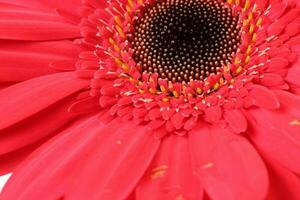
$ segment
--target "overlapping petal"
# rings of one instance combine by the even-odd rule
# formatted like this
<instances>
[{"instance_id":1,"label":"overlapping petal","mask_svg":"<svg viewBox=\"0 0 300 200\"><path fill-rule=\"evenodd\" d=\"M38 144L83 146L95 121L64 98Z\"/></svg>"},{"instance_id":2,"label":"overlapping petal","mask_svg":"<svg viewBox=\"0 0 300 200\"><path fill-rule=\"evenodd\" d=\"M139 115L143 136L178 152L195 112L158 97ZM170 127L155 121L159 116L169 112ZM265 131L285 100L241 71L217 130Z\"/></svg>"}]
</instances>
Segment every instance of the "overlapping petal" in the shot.
<instances>
[{"instance_id":1,"label":"overlapping petal","mask_svg":"<svg viewBox=\"0 0 300 200\"><path fill-rule=\"evenodd\" d=\"M136 137L134 131L137 127L131 124L122 126L123 130L118 128L119 120L114 120L108 123L107 125L96 116L70 129L59 135L31 156L31 159L25 162L22 167L17 170L14 176L8 184L3 195L0 199L51 199L57 199L61 197L76 199L83 199L88 196L91 199L122 199L128 196L151 161L153 156L158 148L160 142L147 134L139 134L140 137ZM59 161L55 158L60 154ZM142 158L145 162L139 162ZM98 167L102 165L101 170ZM81 162L84 158L84 163ZM134 165L134 170L131 169ZM88 170L81 170L85 168Z\"/></svg>"},{"instance_id":2,"label":"overlapping petal","mask_svg":"<svg viewBox=\"0 0 300 200\"><path fill-rule=\"evenodd\" d=\"M241 136L232 133L223 129L203 125L203 127L199 127L191 132L189 138L189 143L193 161L193 169L195 174L201 182L205 190L212 199L217 200L222 200L241 199L245 200L260 199L264 199L268 189L268 174L264 164L259 155L247 140Z\"/></svg>"},{"instance_id":3,"label":"overlapping petal","mask_svg":"<svg viewBox=\"0 0 300 200\"><path fill-rule=\"evenodd\" d=\"M65 72L41 77L29 80L12 86L0 91L0 100L3 104L0 104L0 112L6 116L6 120L2 120L0 123L0 130L2 130L22 120L23 120L55 103L60 100L88 86L88 82L84 80L79 80L75 77L73 72ZM32 106L25 106L30 105Z\"/></svg>"},{"instance_id":4,"label":"overlapping petal","mask_svg":"<svg viewBox=\"0 0 300 200\"><path fill-rule=\"evenodd\" d=\"M188 141L186 137L174 136L169 137L164 139L158 152L155 159L144 176L136 190L136 200L151 200L155 199L157 200L182 199L197 200L203 198L203 189L201 184L201 180L197 180L194 172L192 169L192 161L191 156L189 153L189 148Z\"/></svg>"},{"instance_id":5,"label":"overlapping petal","mask_svg":"<svg viewBox=\"0 0 300 200\"><path fill-rule=\"evenodd\" d=\"M280 109L272 111L268 110L250 110L249 112L253 115L254 119L252 121L252 127L249 132L249 136L253 141L259 150L263 152L268 158L276 161L283 166L287 168L295 173L300 174L300 161L299 156L300 150L299 146L300 139L299 135L300 127L299 119L300 115L300 100L299 96L296 96L287 92L277 91L276 93L281 102L281 106Z\"/></svg>"},{"instance_id":6,"label":"overlapping petal","mask_svg":"<svg viewBox=\"0 0 300 200\"><path fill-rule=\"evenodd\" d=\"M0 200L70 199L75 200L91 199L116 200L122 199L137 200L196 200L200 199L225 200L264 200L299 199L300 176L300 89L299 74L300 36L300 3L296 0L253 0L227 0L228 6L241 7L233 11L240 12L244 28L241 34L241 47L239 53L245 53L233 61L238 66L229 66L233 74L215 80L213 75L201 84L195 81L191 87L180 87L157 79L157 74L142 75L130 57L133 53L127 52L124 31L131 32L132 16L145 1L112 0L108 3L104 0L67 0L63 2L56 0L0 0L0 112L3 116L0 121L0 174L16 171L0 196Z\"/></svg>"},{"instance_id":7,"label":"overlapping petal","mask_svg":"<svg viewBox=\"0 0 300 200\"><path fill-rule=\"evenodd\" d=\"M26 80L41 76L50 74L57 73L61 70L66 69L74 70L76 60L80 51L77 45L70 41L60 41L38 42L31 42L9 41L2 41L0 49L0 59L2 63L0 67L0 82L17 82ZM62 61L69 64L63 66L59 65Z\"/></svg>"}]
</instances>

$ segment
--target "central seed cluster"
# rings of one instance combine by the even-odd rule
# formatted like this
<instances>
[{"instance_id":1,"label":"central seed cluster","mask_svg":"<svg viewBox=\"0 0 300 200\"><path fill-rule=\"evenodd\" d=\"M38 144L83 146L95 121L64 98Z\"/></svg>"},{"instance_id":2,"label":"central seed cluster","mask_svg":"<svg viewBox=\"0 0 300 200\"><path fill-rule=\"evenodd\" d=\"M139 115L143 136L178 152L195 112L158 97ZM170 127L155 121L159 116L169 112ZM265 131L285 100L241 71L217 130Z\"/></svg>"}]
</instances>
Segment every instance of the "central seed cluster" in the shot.
<instances>
[{"instance_id":1,"label":"central seed cluster","mask_svg":"<svg viewBox=\"0 0 300 200\"><path fill-rule=\"evenodd\" d=\"M157 72L160 78L168 79L173 82L188 82L192 80L203 80L211 74L216 74L222 66L231 61L232 56L237 50L240 40L238 24L238 17L232 16L232 10L223 3L218 0L162 0L144 9L143 14L135 22L135 33L130 41L134 52L134 59L142 67L142 72L152 73Z\"/></svg>"}]
</instances>

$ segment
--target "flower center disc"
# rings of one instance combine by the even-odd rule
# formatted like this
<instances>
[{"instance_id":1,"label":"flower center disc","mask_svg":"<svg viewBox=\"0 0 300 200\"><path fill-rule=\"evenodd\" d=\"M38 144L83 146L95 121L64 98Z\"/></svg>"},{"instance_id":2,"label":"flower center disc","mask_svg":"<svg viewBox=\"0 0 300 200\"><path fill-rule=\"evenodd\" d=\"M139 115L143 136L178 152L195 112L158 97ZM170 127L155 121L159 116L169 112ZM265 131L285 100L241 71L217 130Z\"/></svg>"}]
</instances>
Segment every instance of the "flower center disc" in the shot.
<instances>
[{"instance_id":1,"label":"flower center disc","mask_svg":"<svg viewBox=\"0 0 300 200\"><path fill-rule=\"evenodd\" d=\"M218 0L166 0L162 1L158 1L152 5L144 9L140 17L136 19L134 34L130 42L134 51L134 59L141 67L143 73L157 73L159 77L174 82L188 82L192 80L203 80L211 74L217 74L222 67L230 62L237 50L240 42L240 29L238 25L238 17L233 15L231 8Z\"/></svg>"}]
</instances>

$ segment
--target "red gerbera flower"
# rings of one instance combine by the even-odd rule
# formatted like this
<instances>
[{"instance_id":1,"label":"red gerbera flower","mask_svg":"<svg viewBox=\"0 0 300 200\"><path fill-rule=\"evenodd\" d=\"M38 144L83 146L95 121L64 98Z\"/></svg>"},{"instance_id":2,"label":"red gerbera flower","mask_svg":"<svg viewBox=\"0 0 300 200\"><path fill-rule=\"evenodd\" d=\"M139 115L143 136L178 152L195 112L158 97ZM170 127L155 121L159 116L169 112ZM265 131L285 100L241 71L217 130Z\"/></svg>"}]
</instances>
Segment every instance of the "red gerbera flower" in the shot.
<instances>
[{"instance_id":1,"label":"red gerbera flower","mask_svg":"<svg viewBox=\"0 0 300 200\"><path fill-rule=\"evenodd\" d=\"M0 200L119 200L123 199L138 200L195 200L204 199L221 200L300 199L300 134L300 69L299 65L300 43L300 3L296 0L84 0L67 0L63 2L54 0L0 0L0 36L1 40L0 55L0 111L2 115L0 123L0 170L2 174L14 172L0 196Z\"/></svg>"}]
</instances>

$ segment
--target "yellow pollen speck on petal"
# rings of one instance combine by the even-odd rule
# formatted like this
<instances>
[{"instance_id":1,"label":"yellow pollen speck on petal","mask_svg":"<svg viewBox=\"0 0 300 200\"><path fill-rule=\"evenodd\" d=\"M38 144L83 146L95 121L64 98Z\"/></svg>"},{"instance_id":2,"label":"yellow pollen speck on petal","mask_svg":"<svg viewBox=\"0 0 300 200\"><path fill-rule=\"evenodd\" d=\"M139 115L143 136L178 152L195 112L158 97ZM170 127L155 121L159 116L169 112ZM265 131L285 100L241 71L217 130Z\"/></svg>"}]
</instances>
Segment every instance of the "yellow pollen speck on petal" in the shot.
<instances>
[{"instance_id":1,"label":"yellow pollen speck on petal","mask_svg":"<svg viewBox=\"0 0 300 200\"><path fill-rule=\"evenodd\" d=\"M212 168L214 165L215 164L210 162L208 163L207 163L201 166L202 169Z\"/></svg>"},{"instance_id":2,"label":"yellow pollen speck on petal","mask_svg":"<svg viewBox=\"0 0 300 200\"><path fill-rule=\"evenodd\" d=\"M166 92L166 88L165 87L161 85L160 88L160 89L162 92Z\"/></svg>"},{"instance_id":3,"label":"yellow pollen speck on petal","mask_svg":"<svg viewBox=\"0 0 300 200\"><path fill-rule=\"evenodd\" d=\"M132 9L134 5L132 0L128 0L129 5Z\"/></svg>"},{"instance_id":4,"label":"yellow pollen speck on petal","mask_svg":"<svg viewBox=\"0 0 300 200\"><path fill-rule=\"evenodd\" d=\"M191 93L186 94L189 96L187 97L191 97L195 96Z\"/></svg>"},{"instance_id":5,"label":"yellow pollen speck on petal","mask_svg":"<svg viewBox=\"0 0 300 200\"><path fill-rule=\"evenodd\" d=\"M114 42L113 37L112 39L110 36L109 41L111 45L115 45L115 40Z\"/></svg>"},{"instance_id":6,"label":"yellow pollen speck on petal","mask_svg":"<svg viewBox=\"0 0 300 200\"><path fill-rule=\"evenodd\" d=\"M131 10L130 6L127 5L126 8L126 10L129 14L131 11Z\"/></svg>"},{"instance_id":7,"label":"yellow pollen speck on petal","mask_svg":"<svg viewBox=\"0 0 300 200\"><path fill-rule=\"evenodd\" d=\"M219 82L218 84L217 82L213 87L214 90L217 90L220 86Z\"/></svg>"},{"instance_id":8,"label":"yellow pollen speck on petal","mask_svg":"<svg viewBox=\"0 0 300 200\"><path fill-rule=\"evenodd\" d=\"M119 145L123 144L122 143L121 139L120 141L119 139L116 143Z\"/></svg>"},{"instance_id":9,"label":"yellow pollen speck on petal","mask_svg":"<svg viewBox=\"0 0 300 200\"><path fill-rule=\"evenodd\" d=\"M256 23L256 26L260 26L262 24L262 20L264 19L260 18L259 18Z\"/></svg>"},{"instance_id":10,"label":"yellow pollen speck on petal","mask_svg":"<svg viewBox=\"0 0 300 200\"><path fill-rule=\"evenodd\" d=\"M255 42L257 38L257 34L255 32L252 37L252 42Z\"/></svg>"},{"instance_id":11,"label":"yellow pollen speck on petal","mask_svg":"<svg viewBox=\"0 0 300 200\"><path fill-rule=\"evenodd\" d=\"M253 12L250 12L248 16L248 20L251 21L252 20L254 15Z\"/></svg>"},{"instance_id":12,"label":"yellow pollen speck on petal","mask_svg":"<svg viewBox=\"0 0 300 200\"><path fill-rule=\"evenodd\" d=\"M255 26L252 24L251 24L249 29L249 33L252 34L254 33Z\"/></svg>"},{"instance_id":13,"label":"yellow pollen speck on petal","mask_svg":"<svg viewBox=\"0 0 300 200\"><path fill-rule=\"evenodd\" d=\"M114 45L114 50L118 52L120 52L121 49L116 45Z\"/></svg>"},{"instance_id":14,"label":"yellow pollen speck on petal","mask_svg":"<svg viewBox=\"0 0 300 200\"><path fill-rule=\"evenodd\" d=\"M248 25L249 21L248 19L244 19L243 21L243 25L244 27Z\"/></svg>"},{"instance_id":15,"label":"yellow pollen speck on petal","mask_svg":"<svg viewBox=\"0 0 300 200\"><path fill-rule=\"evenodd\" d=\"M236 73L237 74L241 73L241 72L243 69L241 66L237 68Z\"/></svg>"},{"instance_id":16,"label":"yellow pollen speck on petal","mask_svg":"<svg viewBox=\"0 0 300 200\"><path fill-rule=\"evenodd\" d=\"M113 39L114 38L109 38L109 43L114 47L115 51L120 52L121 49L118 47L116 43Z\"/></svg>"},{"instance_id":17,"label":"yellow pollen speck on petal","mask_svg":"<svg viewBox=\"0 0 300 200\"><path fill-rule=\"evenodd\" d=\"M177 91L173 91L173 95L176 97L179 97L179 93Z\"/></svg>"},{"instance_id":18,"label":"yellow pollen speck on petal","mask_svg":"<svg viewBox=\"0 0 300 200\"><path fill-rule=\"evenodd\" d=\"M234 64L237 65L241 63L241 61L237 56L234 61Z\"/></svg>"},{"instance_id":19,"label":"yellow pollen speck on petal","mask_svg":"<svg viewBox=\"0 0 300 200\"><path fill-rule=\"evenodd\" d=\"M165 102L168 102L170 100L166 97L162 99L164 103Z\"/></svg>"},{"instance_id":20,"label":"yellow pollen speck on petal","mask_svg":"<svg viewBox=\"0 0 300 200\"><path fill-rule=\"evenodd\" d=\"M129 81L135 83L139 82L135 79L131 77L129 77Z\"/></svg>"},{"instance_id":21,"label":"yellow pollen speck on petal","mask_svg":"<svg viewBox=\"0 0 300 200\"><path fill-rule=\"evenodd\" d=\"M122 69L126 72L130 71L129 70L129 66L128 65L123 63L121 66Z\"/></svg>"},{"instance_id":22,"label":"yellow pollen speck on petal","mask_svg":"<svg viewBox=\"0 0 300 200\"><path fill-rule=\"evenodd\" d=\"M227 0L228 5L229 4L233 4L234 2L234 0Z\"/></svg>"},{"instance_id":23,"label":"yellow pollen speck on petal","mask_svg":"<svg viewBox=\"0 0 300 200\"><path fill-rule=\"evenodd\" d=\"M292 121L289 123L291 126L300 126L300 121L296 119Z\"/></svg>"},{"instance_id":24,"label":"yellow pollen speck on petal","mask_svg":"<svg viewBox=\"0 0 300 200\"><path fill-rule=\"evenodd\" d=\"M164 165L160 165L162 166L159 166L155 168L151 171L151 178L152 180L164 177L166 173L166 171L168 168L168 166Z\"/></svg>"},{"instance_id":25,"label":"yellow pollen speck on petal","mask_svg":"<svg viewBox=\"0 0 300 200\"><path fill-rule=\"evenodd\" d=\"M121 67L123 64L123 63L119 58L115 58L115 63L119 66Z\"/></svg>"},{"instance_id":26,"label":"yellow pollen speck on petal","mask_svg":"<svg viewBox=\"0 0 300 200\"><path fill-rule=\"evenodd\" d=\"M250 0L246 0L244 6L244 11L246 11L250 6Z\"/></svg>"},{"instance_id":27,"label":"yellow pollen speck on petal","mask_svg":"<svg viewBox=\"0 0 300 200\"><path fill-rule=\"evenodd\" d=\"M185 200L185 199L182 194L178 196L174 199L177 200Z\"/></svg>"},{"instance_id":28,"label":"yellow pollen speck on petal","mask_svg":"<svg viewBox=\"0 0 300 200\"><path fill-rule=\"evenodd\" d=\"M156 89L152 88L151 89L150 87L149 92L153 94L156 93Z\"/></svg>"},{"instance_id":29,"label":"yellow pollen speck on petal","mask_svg":"<svg viewBox=\"0 0 300 200\"><path fill-rule=\"evenodd\" d=\"M227 64L225 67L224 65L224 72L230 72L230 68Z\"/></svg>"},{"instance_id":30,"label":"yellow pollen speck on petal","mask_svg":"<svg viewBox=\"0 0 300 200\"><path fill-rule=\"evenodd\" d=\"M115 16L114 19L117 25L122 26L122 24L120 18L117 16Z\"/></svg>"},{"instance_id":31,"label":"yellow pollen speck on petal","mask_svg":"<svg viewBox=\"0 0 300 200\"><path fill-rule=\"evenodd\" d=\"M116 27L116 28L118 32L122 38L126 38L126 37L122 29L118 24Z\"/></svg>"},{"instance_id":32,"label":"yellow pollen speck on petal","mask_svg":"<svg viewBox=\"0 0 300 200\"><path fill-rule=\"evenodd\" d=\"M202 94L202 92L203 92L201 88L197 88L197 90L196 90L198 94Z\"/></svg>"},{"instance_id":33,"label":"yellow pollen speck on petal","mask_svg":"<svg viewBox=\"0 0 300 200\"><path fill-rule=\"evenodd\" d=\"M250 62L251 56L247 56L245 60L245 62L246 64Z\"/></svg>"},{"instance_id":34,"label":"yellow pollen speck on petal","mask_svg":"<svg viewBox=\"0 0 300 200\"><path fill-rule=\"evenodd\" d=\"M219 82L220 82L220 83L222 86L225 82L223 78L221 78Z\"/></svg>"}]
</instances>

